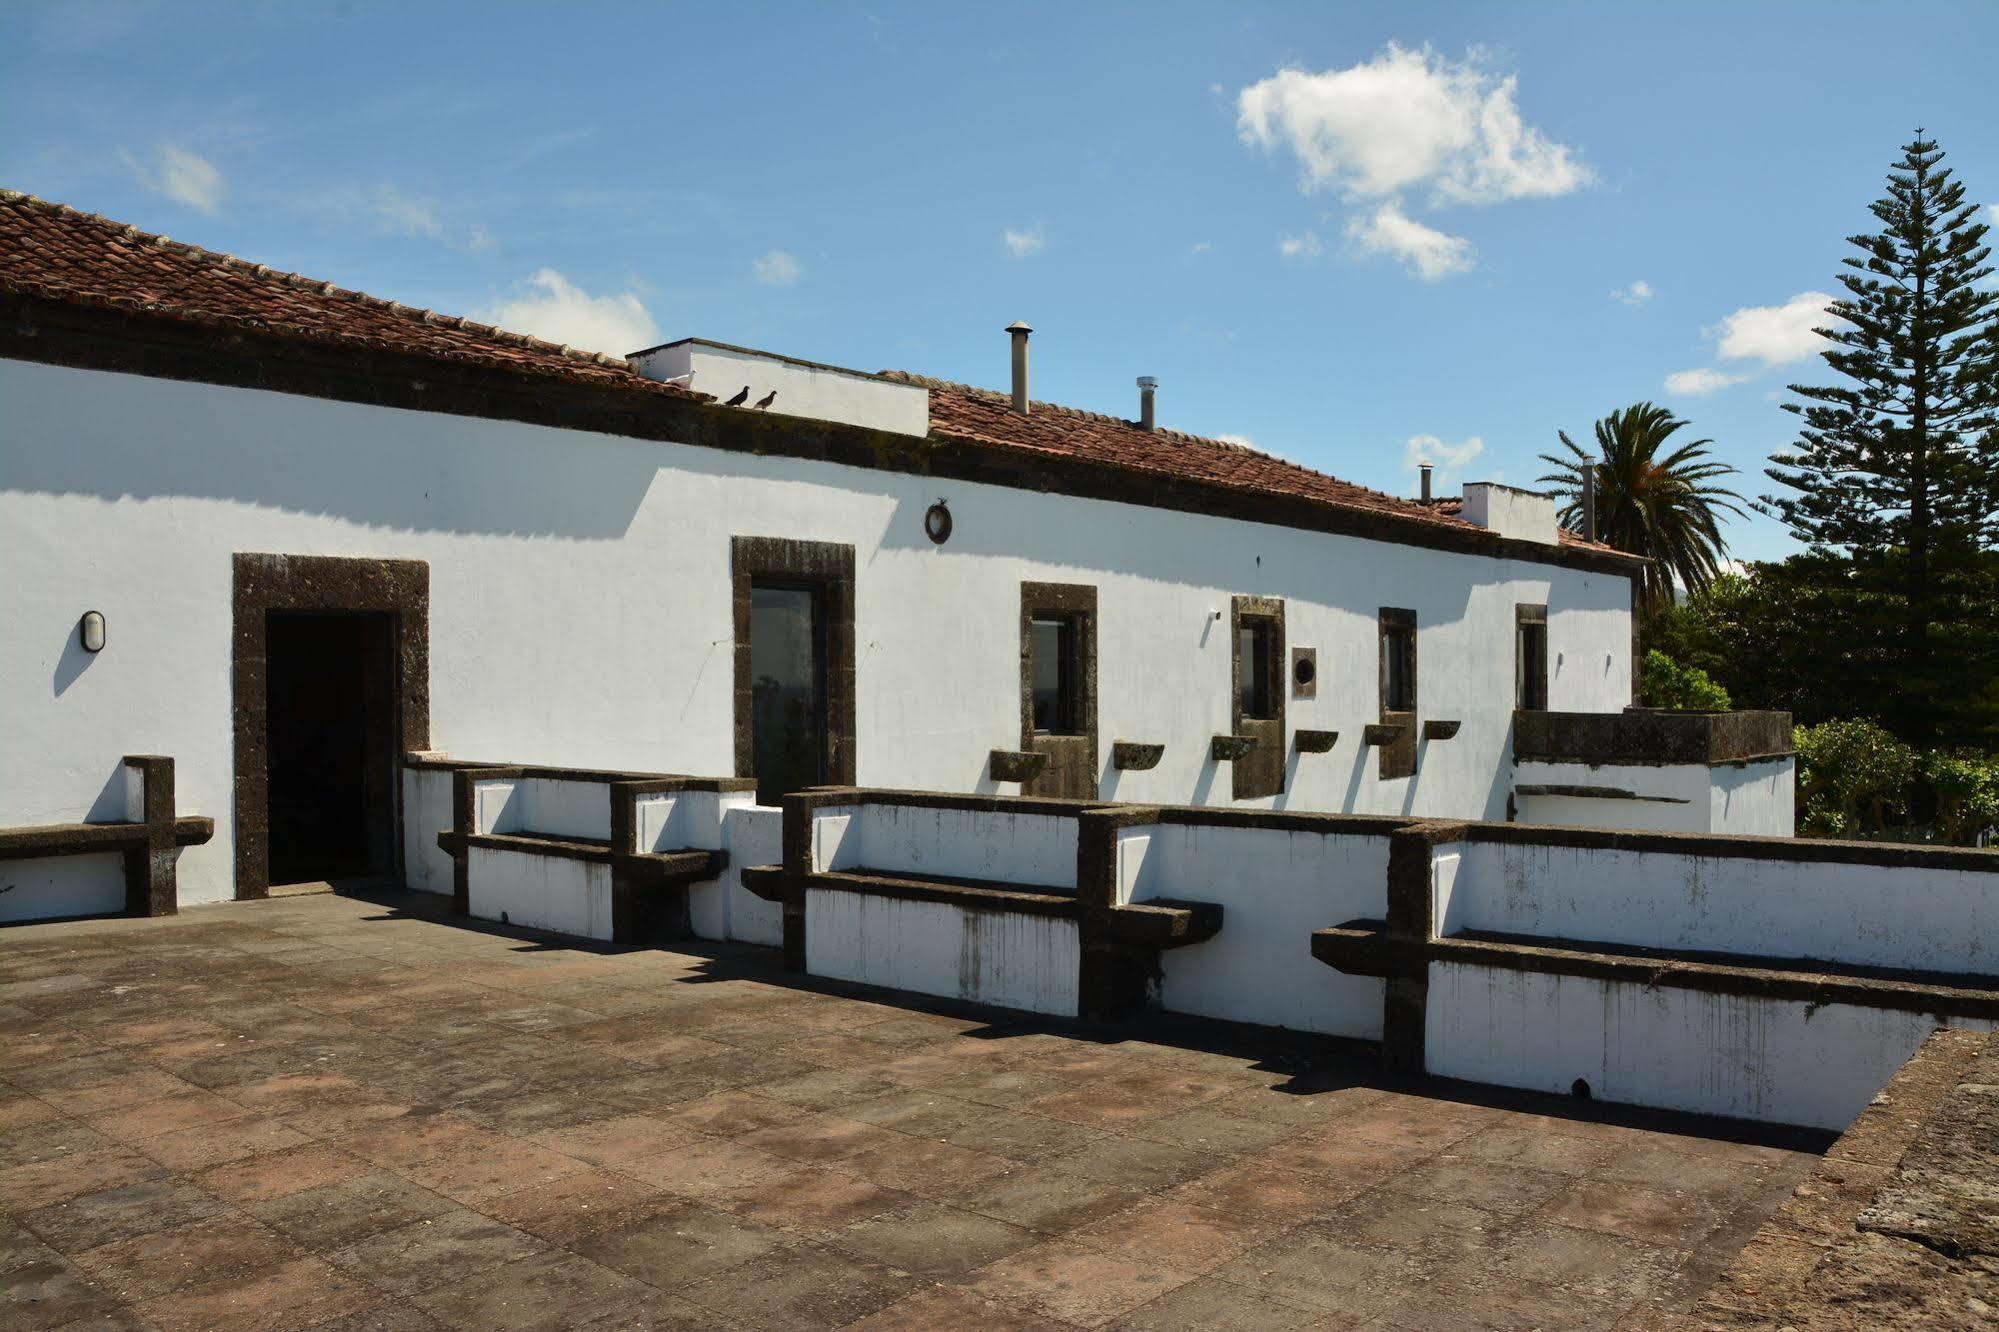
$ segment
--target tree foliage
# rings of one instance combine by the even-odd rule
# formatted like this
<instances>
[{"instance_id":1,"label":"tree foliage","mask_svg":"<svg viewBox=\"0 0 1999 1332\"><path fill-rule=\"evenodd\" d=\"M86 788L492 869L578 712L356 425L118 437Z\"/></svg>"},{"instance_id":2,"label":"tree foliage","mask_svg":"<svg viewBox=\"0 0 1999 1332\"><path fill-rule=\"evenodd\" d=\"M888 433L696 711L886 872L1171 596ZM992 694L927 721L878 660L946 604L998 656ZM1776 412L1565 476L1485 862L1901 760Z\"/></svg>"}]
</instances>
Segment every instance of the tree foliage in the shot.
<instances>
[{"instance_id":1,"label":"tree foliage","mask_svg":"<svg viewBox=\"0 0 1999 1332\"><path fill-rule=\"evenodd\" d=\"M1797 758L1798 823L1800 835L1824 837L1883 837L1906 815L1910 784L1919 770L1917 752L1871 722L1844 719L1796 729L1794 736Z\"/></svg>"},{"instance_id":2,"label":"tree foliage","mask_svg":"<svg viewBox=\"0 0 1999 1332\"><path fill-rule=\"evenodd\" d=\"M1662 407L1642 401L1614 412L1594 423L1595 455L1574 443L1564 431L1557 436L1569 453L1539 455L1553 470L1537 479L1562 500L1562 522L1573 529L1581 526L1583 469L1593 463L1597 469L1596 525L1600 539L1620 550L1652 558L1640 595L1648 604L1672 599L1674 585L1690 589L1704 588L1719 572L1727 551L1719 529L1723 512L1743 517L1740 495L1716 483L1737 470L1708 456L1712 439L1673 442L1672 436L1687 424Z\"/></svg>"},{"instance_id":3,"label":"tree foliage","mask_svg":"<svg viewBox=\"0 0 1999 1332\"><path fill-rule=\"evenodd\" d=\"M1714 682L1706 672L1698 667L1682 665L1657 649L1646 652L1641 666L1640 681L1640 701L1645 707L1692 710L1725 711L1732 707L1731 697L1726 689Z\"/></svg>"},{"instance_id":4,"label":"tree foliage","mask_svg":"<svg viewBox=\"0 0 1999 1332\"><path fill-rule=\"evenodd\" d=\"M1894 678L1880 681L1896 731L1923 743L1946 727L1964 668L1952 627L1964 616L1994 617L1985 569L1999 533L1999 290L1988 286L1986 231L1935 144L1919 132L1890 171L1886 195L1871 206L1881 230L1849 239L1861 255L1843 260L1845 297L1829 306L1825 363L1841 380L1830 387L1791 386L1806 402L1785 405L1804 419L1797 442L1772 458L1767 475L1791 493L1764 497L1758 509L1780 519L1816 553L1843 553L1852 565L1845 583L1886 633Z\"/></svg>"}]
</instances>

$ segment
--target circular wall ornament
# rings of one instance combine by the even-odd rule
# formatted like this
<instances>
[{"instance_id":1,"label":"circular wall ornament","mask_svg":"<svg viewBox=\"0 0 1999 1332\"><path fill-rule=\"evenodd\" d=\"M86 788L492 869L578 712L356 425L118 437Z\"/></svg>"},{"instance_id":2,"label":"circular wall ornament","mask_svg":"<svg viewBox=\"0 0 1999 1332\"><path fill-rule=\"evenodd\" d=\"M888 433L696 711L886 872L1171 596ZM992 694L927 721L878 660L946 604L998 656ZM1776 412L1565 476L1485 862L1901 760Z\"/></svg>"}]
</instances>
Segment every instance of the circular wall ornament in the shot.
<instances>
[{"instance_id":1,"label":"circular wall ornament","mask_svg":"<svg viewBox=\"0 0 1999 1332\"><path fill-rule=\"evenodd\" d=\"M940 545L945 543L951 536L954 524L952 516L944 500L939 500L927 509L924 518L924 527L926 534L933 543Z\"/></svg>"}]
</instances>

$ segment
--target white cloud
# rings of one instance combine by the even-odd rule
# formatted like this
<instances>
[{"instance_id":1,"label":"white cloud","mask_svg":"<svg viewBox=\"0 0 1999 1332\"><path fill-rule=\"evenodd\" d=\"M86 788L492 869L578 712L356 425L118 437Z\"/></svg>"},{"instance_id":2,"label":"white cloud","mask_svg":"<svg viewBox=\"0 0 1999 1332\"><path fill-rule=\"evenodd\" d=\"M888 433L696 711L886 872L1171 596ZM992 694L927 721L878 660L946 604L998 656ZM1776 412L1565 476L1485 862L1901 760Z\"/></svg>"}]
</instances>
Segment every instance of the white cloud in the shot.
<instances>
[{"instance_id":1,"label":"white cloud","mask_svg":"<svg viewBox=\"0 0 1999 1332\"><path fill-rule=\"evenodd\" d=\"M1203 240L1195 243L1190 248L1190 253L1198 254L1208 252L1211 248L1211 242Z\"/></svg>"},{"instance_id":2,"label":"white cloud","mask_svg":"<svg viewBox=\"0 0 1999 1332\"><path fill-rule=\"evenodd\" d=\"M1609 295L1612 300L1634 308L1644 305L1654 296L1654 289L1645 280L1635 280L1627 286L1613 290Z\"/></svg>"},{"instance_id":3,"label":"white cloud","mask_svg":"<svg viewBox=\"0 0 1999 1332\"><path fill-rule=\"evenodd\" d=\"M1251 439L1245 435L1224 433L1212 437L1219 442L1225 443L1252 450L1256 447Z\"/></svg>"},{"instance_id":4,"label":"white cloud","mask_svg":"<svg viewBox=\"0 0 1999 1332\"><path fill-rule=\"evenodd\" d=\"M1760 361L1766 367L1802 361L1821 351L1826 342L1813 330L1832 321L1826 308L1835 298L1823 292L1811 291L1795 295L1782 305L1742 308L1728 315L1706 333L1718 340L1718 355L1724 359Z\"/></svg>"},{"instance_id":5,"label":"white cloud","mask_svg":"<svg viewBox=\"0 0 1999 1332\"><path fill-rule=\"evenodd\" d=\"M1392 256L1402 262L1425 281L1434 282L1451 275L1468 271L1475 266L1469 241L1448 234L1408 218L1393 201L1381 206L1370 215L1355 217L1348 222L1347 235L1365 251Z\"/></svg>"},{"instance_id":6,"label":"white cloud","mask_svg":"<svg viewBox=\"0 0 1999 1332\"><path fill-rule=\"evenodd\" d=\"M1285 234L1279 238L1278 247L1280 254L1286 258L1315 257L1323 251L1323 243L1315 231L1308 231L1300 235Z\"/></svg>"},{"instance_id":7,"label":"white cloud","mask_svg":"<svg viewBox=\"0 0 1999 1332\"><path fill-rule=\"evenodd\" d=\"M1439 483L1454 479L1461 471L1484 452L1485 445L1481 437L1474 435L1457 444L1450 444L1434 434L1419 434L1409 438L1405 445L1405 470L1413 474L1421 463L1430 463L1435 467L1434 479Z\"/></svg>"},{"instance_id":8,"label":"white cloud","mask_svg":"<svg viewBox=\"0 0 1999 1332\"><path fill-rule=\"evenodd\" d=\"M1042 251L1047 244L1044 229L1039 224L1025 229L1007 228L1003 233L1002 240L1009 257L1016 260L1029 257Z\"/></svg>"},{"instance_id":9,"label":"white cloud","mask_svg":"<svg viewBox=\"0 0 1999 1332\"><path fill-rule=\"evenodd\" d=\"M1738 374L1711 367L1700 367L1669 374L1665 380L1666 392L1681 396L1703 396L1745 381L1751 376Z\"/></svg>"},{"instance_id":10,"label":"white cloud","mask_svg":"<svg viewBox=\"0 0 1999 1332\"><path fill-rule=\"evenodd\" d=\"M177 145L163 142L157 146L150 160L142 161L131 154L121 152L121 157L137 179L149 189L206 214L214 215L218 210L226 187L222 173L210 160Z\"/></svg>"},{"instance_id":11,"label":"white cloud","mask_svg":"<svg viewBox=\"0 0 1999 1332\"><path fill-rule=\"evenodd\" d=\"M445 230L429 204L404 194L393 186L383 185L374 192L367 206L384 230L407 236L442 240Z\"/></svg>"},{"instance_id":12,"label":"white cloud","mask_svg":"<svg viewBox=\"0 0 1999 1332\"><path fill-rule=\"evenodd\" d=\"M1286 148L1300 160L1302 190L1338 189L1350 198L1381 198L1426 185L1437 203L1489 203L1507 199L1567 195L1593 179L1569 149L1523 123L1516 104L1517 78L1489 71L1477 51L1456 63L1426 47L1413 50L1391 43L1377 57L1346 68L1313 72L1291 67L1241 90L1237 98L1239 136L1247 143L1267 150Z\"/></svg>"},{"instance_id":13,"label":"white cloud","mask_svg":"<svg viewBox=\"0 0 1999 1332\"><path fill-rule=\"evenodd\" d=\"M802 267L793 254L783 250L774 249L752 262L755 280L761 284L773 286L788 286L794 284L802 274Z\"/></svg>"},{"instance_id":14,"label":"white cloud","mask_svg":"<svg viewBox=\"0 0 1999 1332\"><path fill-rule=\"evenodd\" d=\"M474 253L486 253L498 249L498 241L485 226L475 224L468 233L467 248Z\"/></svg>"},{"instance_id":15,"label":"white cloud","mask_svg":"<svg viewBox=\"0 0 1999 1332\"><path fill-rule=\"evenodd\" d=\"M639 298L630 292L599 296L590 295L553 269L542 268L525 281L521 294L476 317L502 327L585 350L621 356L658 342L659 329Z\"/></svg>"}]
</instances>

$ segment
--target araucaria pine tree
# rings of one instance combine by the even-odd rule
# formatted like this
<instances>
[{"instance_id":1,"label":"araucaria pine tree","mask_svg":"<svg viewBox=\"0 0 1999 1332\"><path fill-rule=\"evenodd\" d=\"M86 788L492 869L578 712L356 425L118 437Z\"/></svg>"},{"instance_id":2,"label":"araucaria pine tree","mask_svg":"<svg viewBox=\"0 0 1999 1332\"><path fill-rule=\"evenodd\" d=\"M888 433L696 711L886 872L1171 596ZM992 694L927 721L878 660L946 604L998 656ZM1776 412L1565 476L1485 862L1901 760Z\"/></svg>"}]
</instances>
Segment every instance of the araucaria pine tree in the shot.
<instances>
[{"instance_id":1,"label":"araucaria pine tree","mask_svg":"<svg viewBox=\"0 0 1999 1332\"><path fill-rule=\"evenodd\" d=\"M1984 200L1969 203L1935 142L1918 131L1888 175L1888 193L1871 206L1882 230L1849 238L1861 256L1844 259L1846 296L1830 305L1825 362L1843 381L1829 387L1791 386L1806 402L1785 404L1805 423L1795 444L1772 457L1767 475L1794 493L1764 497L1762 507L1815 549L1851 556L1855 586L1877 610L1872 618L1900 678L1880 681L1892 727L1913 743L1985 741L1995 694L1994 640L1999 637L1999 608L1992 605L1999 546L1999 291L1988 284L1986 225L1974 220Z\"/></svg>"}]
</instances>

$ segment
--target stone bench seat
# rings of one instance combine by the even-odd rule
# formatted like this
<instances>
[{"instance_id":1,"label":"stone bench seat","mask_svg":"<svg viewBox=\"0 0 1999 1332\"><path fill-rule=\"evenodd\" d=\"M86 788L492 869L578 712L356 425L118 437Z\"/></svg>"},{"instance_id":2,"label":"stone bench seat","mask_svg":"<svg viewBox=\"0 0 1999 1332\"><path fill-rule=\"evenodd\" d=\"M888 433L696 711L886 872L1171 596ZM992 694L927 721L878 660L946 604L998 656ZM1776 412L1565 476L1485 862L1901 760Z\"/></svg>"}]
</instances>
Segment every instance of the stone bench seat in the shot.
<instances>
[{"instance_id":1,"label":"stone bench seat","mask_svg":"<svg viewBox=\"0 0 1999 1332\"><path fill-rule=\"evenodd\" d=\"M1343 973L1388 978L1420 976L1432 962L1595 980L1654 988L1667 987L1759 998L1918 1012L1945 1018L1999 1019L1999 978L1851 965L1808 959L1662 950L1622 944L1464 931L1426 941L1395 938L1382 920L1355 920L1312 933L1313 957Z\"/></svg>"},{"instance_id":2,"label":"stone bench seat","mask_svg":"<svg viewBox=\"0 0 1999 1332\"><path fill-rule=\"evenodd\" d=\"M176 861L181 848L206 844L214 837L215 825L211 817L178 814L175 808L174 760L161 755L126 755L120 762L126 820L51 824L0 829L0 862L18 862L0 886L0 923L114 914L149 916L174 914L178 908ZM101 875L86 857L116 857L117 869Z\"/></svg>"},{"instance_id":3,"label":"stone bench seat","mask_svg":"<svg viewBox=\"0 0 1999 1332\"><path fill-rule=\"evenodd\" d=\"M517 831L505 833L464 833L447 829L437 834L439 848L455 855L468 848L556 857L596 864L626 864L646 881L665 884L701 881L718 877L728 866L727 851L697 848L682 848L648 852L623 853L615 850L609 840L568 835Z\"/></svg>"}]
</instances>

